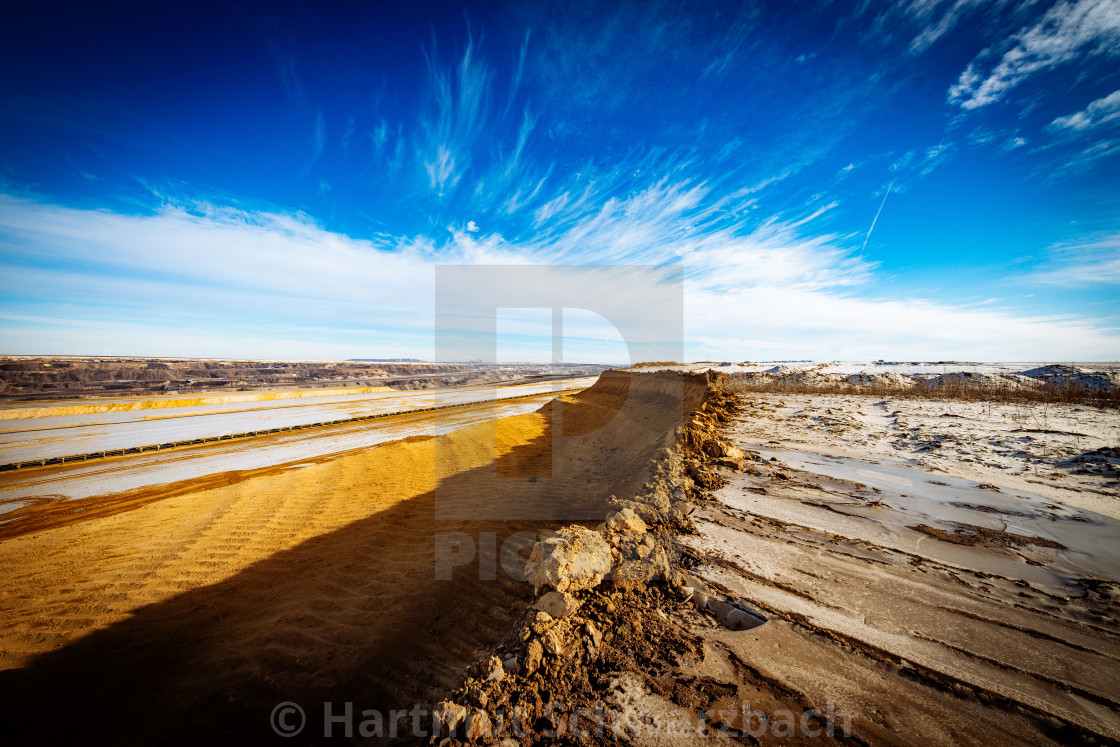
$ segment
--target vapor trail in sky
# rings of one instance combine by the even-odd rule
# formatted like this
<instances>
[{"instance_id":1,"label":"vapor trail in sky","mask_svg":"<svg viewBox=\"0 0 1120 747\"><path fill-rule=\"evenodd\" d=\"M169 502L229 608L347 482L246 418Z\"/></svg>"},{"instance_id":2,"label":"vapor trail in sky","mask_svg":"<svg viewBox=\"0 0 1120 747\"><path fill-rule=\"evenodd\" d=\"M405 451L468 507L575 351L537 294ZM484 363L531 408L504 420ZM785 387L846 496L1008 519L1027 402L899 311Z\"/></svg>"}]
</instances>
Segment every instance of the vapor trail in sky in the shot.
<instances>
[{"instance_id":1,"label":"vapor trail in sky","mask_svg":"<svg viewBox=\"0 0 1120 747\"><path fill-rule=\"evenodd\" d=\"M893 181L888 185L888 189L868 231L863 245L861 249L861 252L865 250L875 226L893 186Z\"/></svg>"}]
</instances>

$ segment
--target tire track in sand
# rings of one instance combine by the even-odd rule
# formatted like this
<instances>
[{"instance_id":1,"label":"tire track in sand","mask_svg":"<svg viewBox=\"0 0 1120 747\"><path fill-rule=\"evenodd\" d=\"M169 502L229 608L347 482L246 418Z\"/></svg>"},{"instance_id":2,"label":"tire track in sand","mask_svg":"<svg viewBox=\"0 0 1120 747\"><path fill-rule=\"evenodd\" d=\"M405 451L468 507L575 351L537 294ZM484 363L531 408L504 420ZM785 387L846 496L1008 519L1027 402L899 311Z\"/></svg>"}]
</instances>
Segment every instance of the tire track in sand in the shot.
<instances>
[{"instance_id":1,"label":"tire track in sand","mask_svg":"<svg viewBox=\"0 0 1120 747\"><path fill-rule=\"evenodd\" d=\"M10 711L12 733L82 722L84 734L113 735L123 726L145 740L196 741L200 734L228 734L231 742L268 739L267 714L279 700L315 703L352 700L359 706L386 710L431 701L462 678L464 667L503 638L510 621L531 602L531 588L501 575L494 581L480 580L478 559L444 583L433 579L435 532L494 533L498 545L512 532L554 528L568 521L481 519L487 513L517 517L523 510L563 509L587 516L604 516L609 494L630 495L645 481L650 457L682 419L681 379L642 375L635 415L613 415L630 390L630 377L619 376L564 401L564 434L584 434L552 449L548 406L536 413L468 427L442 437L401 441L303 468L276 472L165 498L119 514L0 541L0 611L9 622L0 635L0 708ZM47 639L32 635L48 614L63 611ZM687 391L697 404L706 383L698 377ZM437 491L441 509L455 518L437 520Z\"/></svg>"}]
</instances>

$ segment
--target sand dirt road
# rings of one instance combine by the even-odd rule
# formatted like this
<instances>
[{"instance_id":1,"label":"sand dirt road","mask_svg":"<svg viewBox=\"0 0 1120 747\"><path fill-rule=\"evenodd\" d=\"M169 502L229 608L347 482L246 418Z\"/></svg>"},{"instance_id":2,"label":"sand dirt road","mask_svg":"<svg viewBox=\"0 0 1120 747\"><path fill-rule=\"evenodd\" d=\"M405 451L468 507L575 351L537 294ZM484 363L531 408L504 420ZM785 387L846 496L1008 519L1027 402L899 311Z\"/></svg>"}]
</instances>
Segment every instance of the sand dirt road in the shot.
<instances>
[{"instance_id":1,"label":"sand dirt road","mask_svg":"<svg viewBox=\"0 0 1120 747\"><path fill-rule=\"evenodd\" d=\"M536 413L480 424L444 436L400 441L296 469L242 475L234 482L215 475L193 488L116 513L0 541L0 704L7 733L25 738L65 737L85 742L156 741L270 741L269 714L275 703L287 700L318 706L325 701L354 701L356 706L384 710L434 702L480 652L494 645L529 601L532 589L498 572L496 581L478 578L508 535L545 529L582 517L602 517L610 494L631 494L645 479L649 458L702 394L703 384L684 392L679 379L667 389L651 377L633 391L624 375L562 401L563 440L552 438L552 403ZM457 532L483 540L473 564L456 569L452 582L434 579L436 532Z\"/></svg>"}]
</instances>

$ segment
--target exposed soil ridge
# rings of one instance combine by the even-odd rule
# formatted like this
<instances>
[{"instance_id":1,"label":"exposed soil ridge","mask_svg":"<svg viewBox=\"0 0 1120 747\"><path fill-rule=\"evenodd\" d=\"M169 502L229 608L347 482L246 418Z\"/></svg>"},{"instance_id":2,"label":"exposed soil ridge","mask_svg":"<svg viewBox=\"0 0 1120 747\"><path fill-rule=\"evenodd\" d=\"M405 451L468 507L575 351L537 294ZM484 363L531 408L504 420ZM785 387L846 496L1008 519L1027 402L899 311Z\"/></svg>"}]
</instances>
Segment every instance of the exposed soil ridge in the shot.
<instances>
[{"instance_id":1,"label":"exposed soil ridge","mask_svg":"<svg viewBox=\"0 0 1120 747\"><path fill-rule=\"evenodd\" d=\"M542 739L571 744L610 744L655 733L654 739L737 735L744 725L737 710L720 715L716 706L734 701L738 688L700 674L682 671L681 661L704 659L704 642L665 614L665 609L692 608L696 596L703 596L708 613L730 629L742 629L762 621L714 596L687 572L692 560L676 539L678 534L695 532L690 516L696 503L710 500L707 492L724 484L715 467L742 469L751 458L722 437L718 429L739 411L739 398L720 386L727 377L715 371L704 374L704 396L654 458L649 480L633 496L612 499L615 511L593 530L610 547L610 570L601 583L585 588L546 592L522 615L501 645L472 665L465 680L436 709L441 733L431 741L441 744L477 743L538 744ZM767 682L742 661L735 660L738 679L797 713L806 713L810 705L777 683ZM671 372L634 374L644 387L656 377L663 383L671 380ZM707 718L671 723L673 716L712 712ZM826 731L823 718L810 712L808 720Z\"/></svg>"}]
</instances>

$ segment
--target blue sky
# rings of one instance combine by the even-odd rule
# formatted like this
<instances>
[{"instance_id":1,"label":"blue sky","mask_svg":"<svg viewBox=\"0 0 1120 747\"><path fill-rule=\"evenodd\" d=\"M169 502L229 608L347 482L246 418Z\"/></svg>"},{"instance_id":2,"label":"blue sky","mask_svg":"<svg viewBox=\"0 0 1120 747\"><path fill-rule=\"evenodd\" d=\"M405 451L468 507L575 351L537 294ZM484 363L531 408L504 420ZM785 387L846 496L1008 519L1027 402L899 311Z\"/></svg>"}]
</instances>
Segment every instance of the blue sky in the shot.
<instances>
[{"instance_id":1,"label":"blue sky","mask_svg":"<svg viewBox=\"0 0 1120 747\"><path fill-rule=\"evenodd\" d=\"M760 3L190 3L42 3L11 9L0 35L0 353L116 353L277 358L433 357L433 268L438 264L680 264L684 275L684 356L690 359L830 359L1117 360L1120 350L1120 0L914 0L856 3L825 1ZM618 334L591 314L575 312L566 328L565 359L626 360ZM503 357L549 358L539 312L510 310L502 316ZM641 291L619 287L613 301L641 308Z\"/></svg>"}]
</instances>

